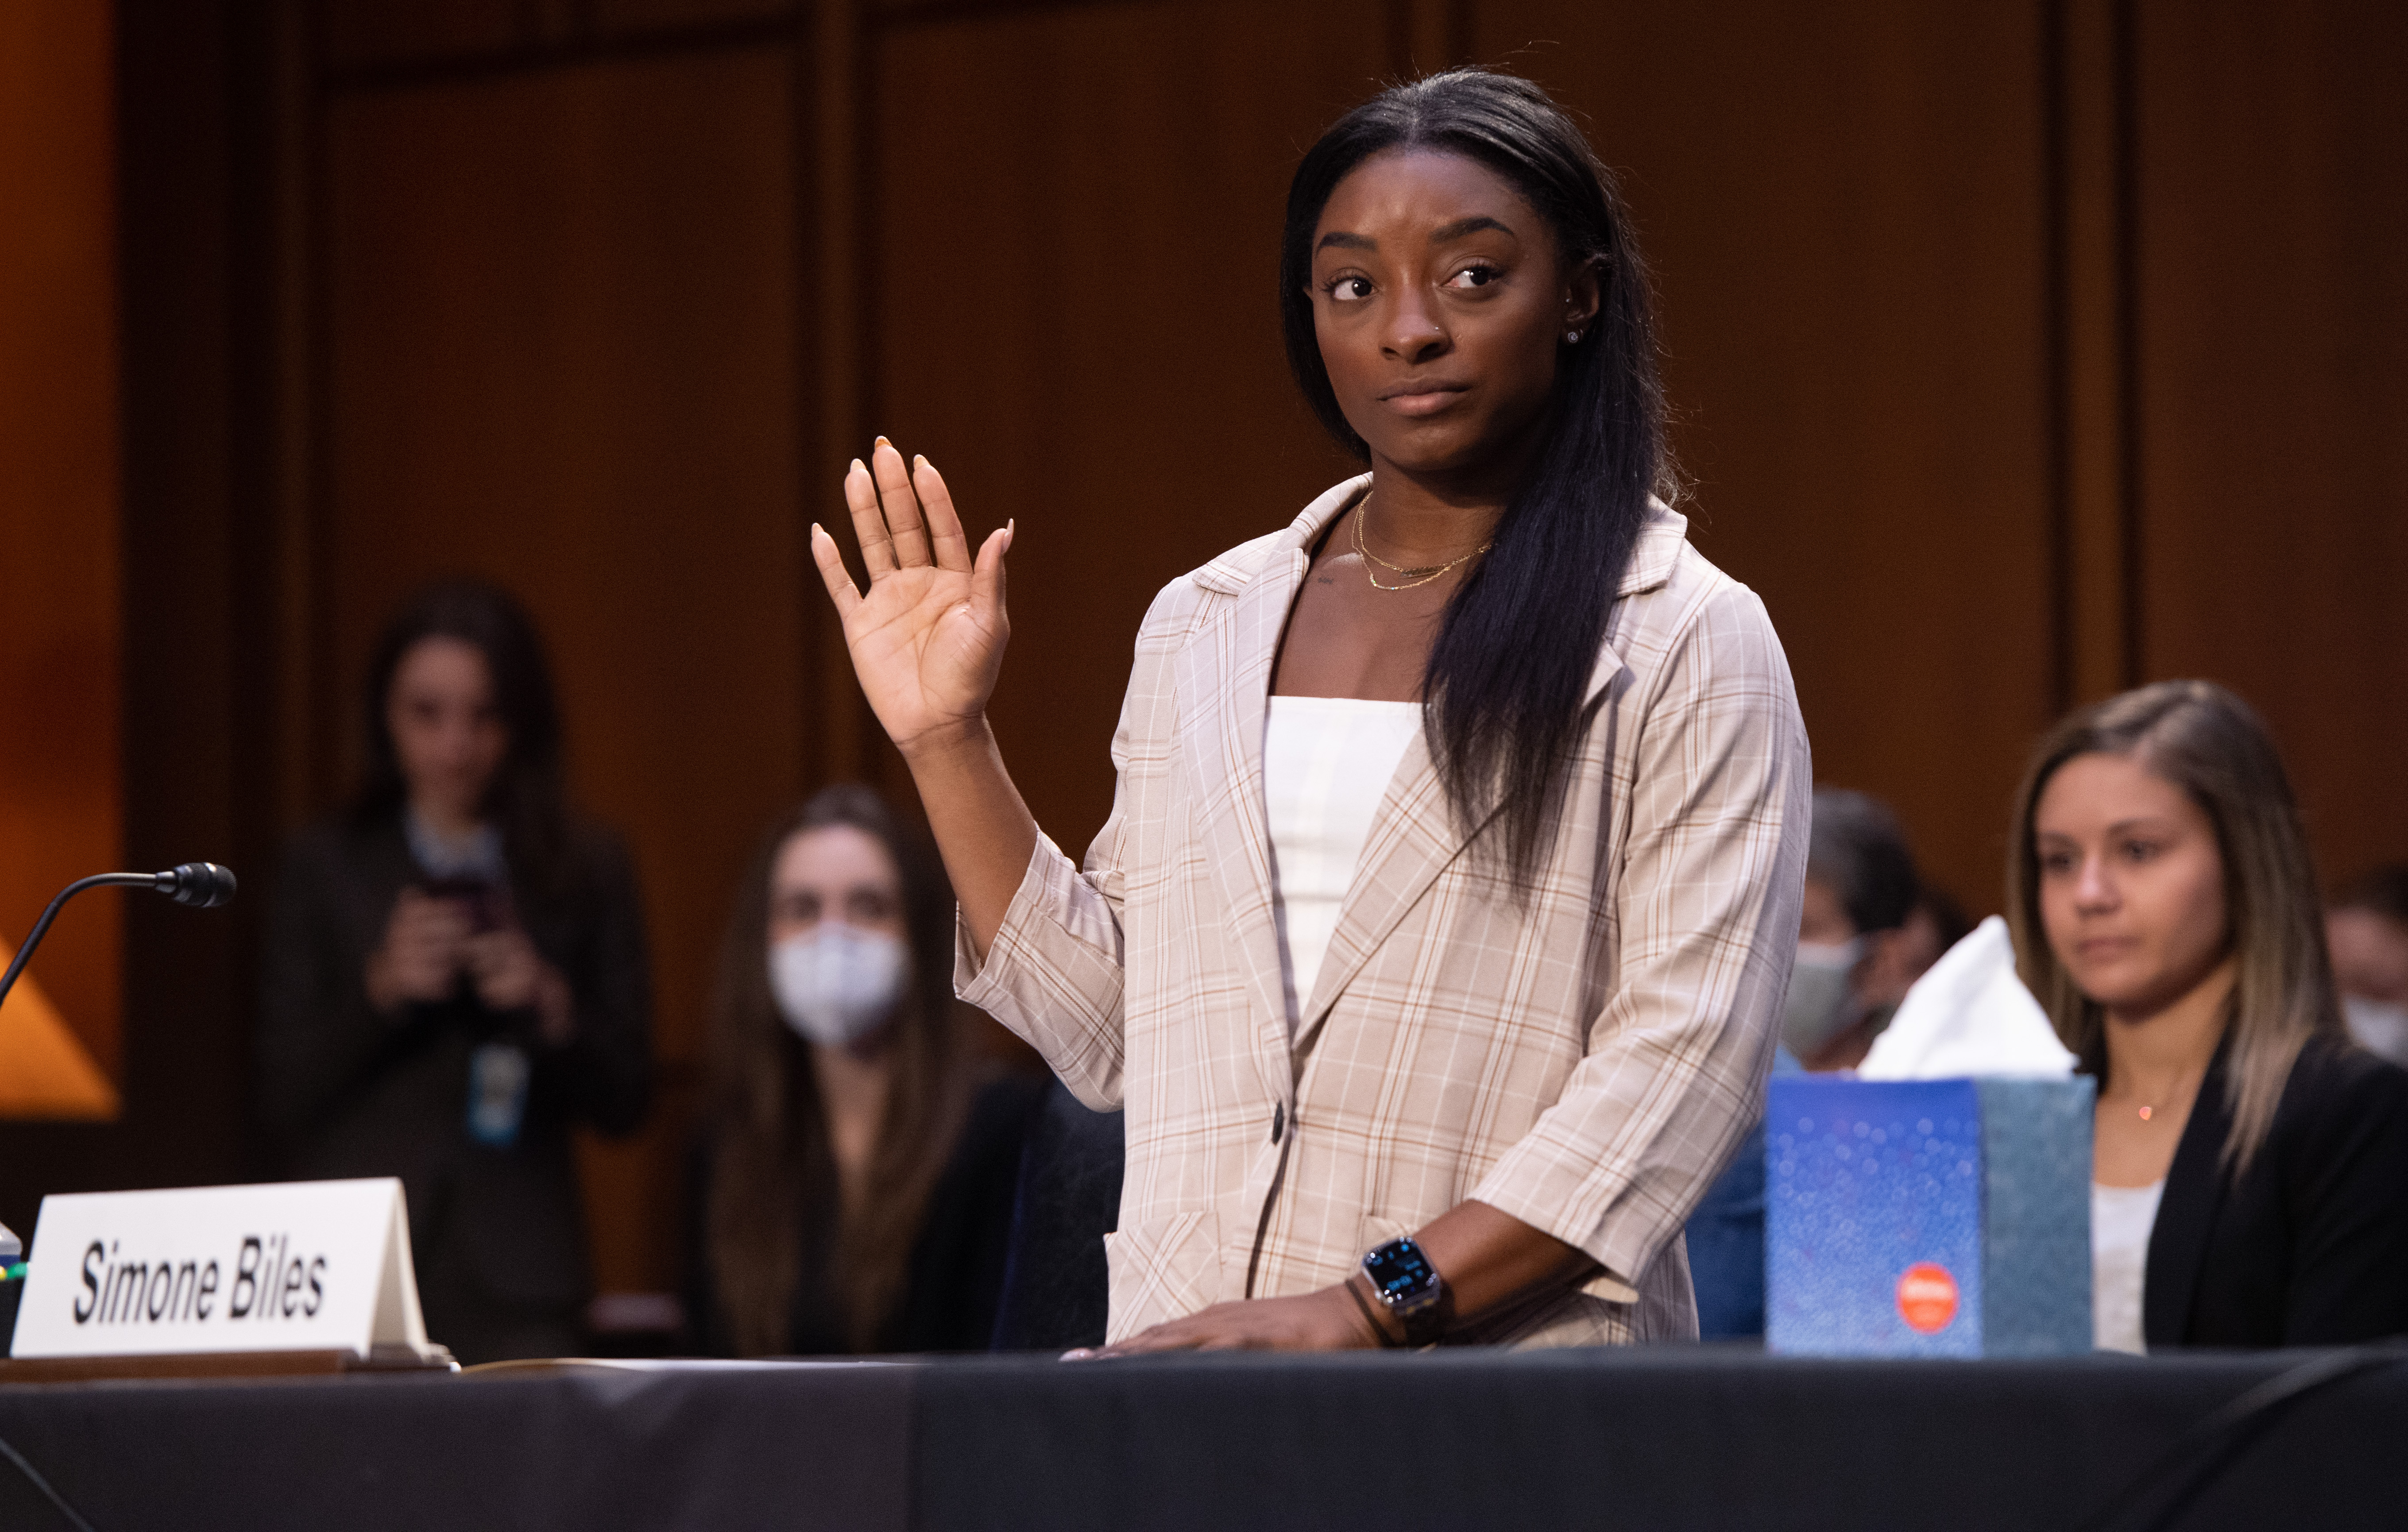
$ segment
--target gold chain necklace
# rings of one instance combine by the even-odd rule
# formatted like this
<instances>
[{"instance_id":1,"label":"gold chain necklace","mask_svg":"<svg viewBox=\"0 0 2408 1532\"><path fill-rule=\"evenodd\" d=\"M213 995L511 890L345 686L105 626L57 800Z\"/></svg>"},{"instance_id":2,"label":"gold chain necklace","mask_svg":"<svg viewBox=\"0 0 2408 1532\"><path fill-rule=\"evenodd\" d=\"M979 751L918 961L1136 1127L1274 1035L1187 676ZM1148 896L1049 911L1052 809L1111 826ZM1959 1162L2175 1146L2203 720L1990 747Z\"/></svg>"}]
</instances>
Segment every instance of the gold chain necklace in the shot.
<instances>
[{"instance_id":1,"label":"gold chain necklace","mask_svg":"<svg viewBox=\"0 0 2408 1532\"><path fill-rule=\"evenodd\" d=\"M1457 566L1488 551L1494 542L1484 542L1478 548L1451 561L1439 565L1410 567L1396 565L1370 552L1365 543L1363 533L1370 501L1368 496L1357 509L1353 530L1353 538L1357 554L1365 560L1366 577L1374 589L1385 592L1398 592L1416 588L1433 581ZM1382 585L1370 566L1375 564L1405 577L1402 584Z\"/></svg>"}]
</instances>

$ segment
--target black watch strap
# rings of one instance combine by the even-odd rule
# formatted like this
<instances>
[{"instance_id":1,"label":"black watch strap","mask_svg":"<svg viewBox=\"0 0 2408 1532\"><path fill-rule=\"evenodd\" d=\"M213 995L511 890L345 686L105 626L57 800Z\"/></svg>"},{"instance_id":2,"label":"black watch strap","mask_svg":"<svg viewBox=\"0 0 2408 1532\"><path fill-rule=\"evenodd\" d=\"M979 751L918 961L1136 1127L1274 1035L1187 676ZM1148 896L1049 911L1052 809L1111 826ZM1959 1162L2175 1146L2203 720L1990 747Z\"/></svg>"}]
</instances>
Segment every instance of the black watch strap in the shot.
<instances>
[{"instance_id":1,"label":"black watch strap","mask_svg":"<svg viewBox=\"0 0 2408 1532\"><path fill-rule=\"evenodd\" d=\"M1369 1300L1354 1286L1350 1279L1341 1284L1349 1296L1362 1313L1379 1346L1383 1349L1392 1349L1403 1343L1391 1334L1380 1312Z\"/></svg>"}]
</instances>

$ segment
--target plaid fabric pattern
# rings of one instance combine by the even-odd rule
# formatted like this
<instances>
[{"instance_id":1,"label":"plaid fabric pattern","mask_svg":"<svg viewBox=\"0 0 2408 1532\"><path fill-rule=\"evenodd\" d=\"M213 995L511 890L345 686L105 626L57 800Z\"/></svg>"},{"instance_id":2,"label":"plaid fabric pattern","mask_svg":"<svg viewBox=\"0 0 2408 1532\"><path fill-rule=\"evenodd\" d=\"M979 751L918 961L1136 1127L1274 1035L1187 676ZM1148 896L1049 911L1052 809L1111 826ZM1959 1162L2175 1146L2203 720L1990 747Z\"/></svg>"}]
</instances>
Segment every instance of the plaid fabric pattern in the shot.
<instances>
[{"instance_id":1,"label":"plaid fabric pattern","mask_svg":"<svg viewBox=\"0 0 2408 1532\"><path fill-rule=\"evenodd\" d=\"M1598 1344L1697 1333L1681 1224L1753 1122L1770 1065L1799 917L1813 774L1786 661L1759 600L1688 547L1684 517L1656 505L1623 580L1591 683L1592 713L1535 890L1517 900L1496 856L1455 826L1424 740L1417 736L1385 790L1316 983L1291 1029L1282 977L1261 772L1273 652L1319 532L1369 486L1368 475L1325 493L1284 531L1245 544L1164 589L1144 621L1112 755L1119 773L1114 809L1081 867L1041 839L983 966L959 942L958 993L1035 1045L1081 1100L1126 1112L1127 1163L1119 1232L1108 1238L1112 1339L1222 1300L1304 1292L1340 1280L1370 1247L1474 1197L1584 1250L1603 1268L1587 1285L1484 1320L1464 1339L1524 1344Z\"/></svg>"}]
</instances>

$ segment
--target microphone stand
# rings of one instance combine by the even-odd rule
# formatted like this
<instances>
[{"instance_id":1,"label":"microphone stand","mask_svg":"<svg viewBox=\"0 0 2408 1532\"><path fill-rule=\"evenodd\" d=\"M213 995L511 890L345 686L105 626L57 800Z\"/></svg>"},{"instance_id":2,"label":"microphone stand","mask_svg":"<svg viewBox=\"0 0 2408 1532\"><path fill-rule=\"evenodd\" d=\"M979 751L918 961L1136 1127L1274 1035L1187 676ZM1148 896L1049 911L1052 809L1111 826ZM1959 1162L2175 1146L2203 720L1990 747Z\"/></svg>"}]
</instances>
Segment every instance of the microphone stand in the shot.
<instances>
[{"instance_id":1,"label":"microphone stand","mask_svg":"<svg viewBox=\"0 0 2408 1532\"><path fill-rule=\"evenodd\" d=\"M222 906L233 899L236 887L236 876L224 866L209 863L191 863L156 874L108 873L84 878L70 884L50 901L0 977L0 1003L4 1003L25 966L66 901L77 894L99 886L141 887L167 895L180 903L204 908ZM22 1273L22 1246L13 1233L0 1224L0 1292L8 1292L9 1328L13 1329L15 1298L13 1289Z\"/></svg>"},{"instance_id":2,"label":"microphone stand","mask_svg":"<svg viewBox=\"0 0 2408 1532\"><path fill-rule=\"evenodd\" d=\"M235 875L223 866L209 863L191 863L156 874L108 873L84 878L68 885L50 901L0 978L0 1003L4 1003L19 976L65 902L77 894L99 886L142 887L169 896L180 903L208 909L223 905L233 898L236 886Z\"/></svg>"}]
</instances>

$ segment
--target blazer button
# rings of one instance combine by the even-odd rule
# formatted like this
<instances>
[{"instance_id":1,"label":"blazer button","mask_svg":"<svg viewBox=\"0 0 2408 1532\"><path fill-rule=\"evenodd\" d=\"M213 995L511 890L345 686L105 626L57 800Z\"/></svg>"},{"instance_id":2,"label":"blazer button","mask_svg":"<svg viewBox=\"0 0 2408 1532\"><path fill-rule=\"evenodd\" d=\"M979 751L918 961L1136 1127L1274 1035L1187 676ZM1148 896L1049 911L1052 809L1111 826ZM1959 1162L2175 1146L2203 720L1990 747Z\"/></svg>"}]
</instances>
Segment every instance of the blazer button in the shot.
<instances>
[{"instance_id":1,"label":"blazer button","mask_svg":"<svg viewBox=\"0 0 2408 1532\"><path fill-rule=\"evenodd\" d=\"M1275 1104L1270 1134L1270 1140L1275 1146L1283 1140L1285 1123L1283 1103Z\"/></svg>"}]
</instances>

